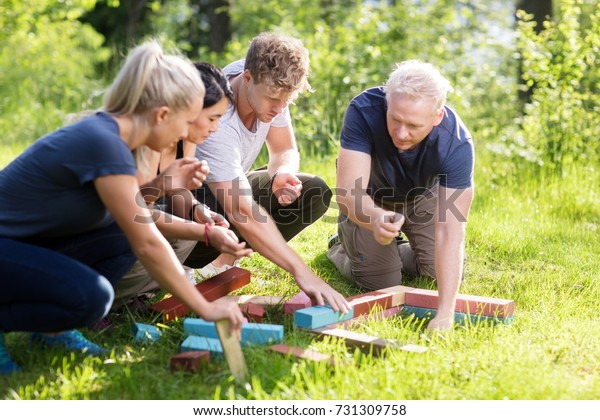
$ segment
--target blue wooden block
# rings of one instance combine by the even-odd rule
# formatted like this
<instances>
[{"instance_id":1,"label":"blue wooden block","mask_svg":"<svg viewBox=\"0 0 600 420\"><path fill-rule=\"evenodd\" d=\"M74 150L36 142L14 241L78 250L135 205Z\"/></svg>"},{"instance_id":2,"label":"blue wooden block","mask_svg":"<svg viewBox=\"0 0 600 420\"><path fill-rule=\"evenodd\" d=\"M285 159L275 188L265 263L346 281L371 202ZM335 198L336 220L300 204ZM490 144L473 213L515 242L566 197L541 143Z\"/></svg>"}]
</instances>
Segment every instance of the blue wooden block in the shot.
<instances>
[{"instance_id":1,"label":"blue wooden block","mask_svg":"<svg viewBox=\"0 0 600 420\"><path fill-rule=\"evenodd\" d=\"M132 326L132 331L135 335L134 341L147 342L153 342L159 339L161 335L161 331L155 326L141 323L134 323Z\"/></svg>"},{"instance_id":2,"label":"blue wooden block","mask_svg":"<svg viewBox=\"0 0 600 420\"><path fill-rule=\"evenodd\" d=\"M354 308L351 308L347 314L343 314L342 312L336 312L328 305L323 306L313 306L301 309L294 312L294 318L295 324L299 327L310 329L314 329L350 319L354 317Z\"/></svg>"},{"instance_id":3,"label":"blue wooden block","mask_svg":"<svg viewBox=\"0 0 600 420\"><path fill-rule=\"evenodd\" d=\"M266 324L258 323L243 323L241 333L241 345L249 345L253 344L262 345L283 341L284 330L283 325ZM214 338L218 338L215 323L196 318L186 318L183 323L184 331L191 335L196 335Z\"/></svg>"},{"instance_id":4,"label":"blue wooden block","mask_svg":"<svg viewBox=\"0 0 600 420\"><path fill-rule=\"evenodd\" d=\"M213 338L191 335L190 334L183 342L181 346L181 352L192 351L209 351L211 354L211 356L223 356L223 349L220 340L217 338Z\"/></svg>"},{"instance_id":5,"label":"blue wooden block","mask_svg":"<svg viewBox=\"0 0 600 420\"><path fill-rule=\"evenodd\" d=\"M486 322L490 322L494 324L503 324L507 325L514 322L514 317L513 315L503 318L488 316L455 312L455 323L462 325L470 323ZM432 319L436 314L438 310L407 305L403 305L402 314L413 314L418 318L423 318Z\"/></svg>"}]
</instances>

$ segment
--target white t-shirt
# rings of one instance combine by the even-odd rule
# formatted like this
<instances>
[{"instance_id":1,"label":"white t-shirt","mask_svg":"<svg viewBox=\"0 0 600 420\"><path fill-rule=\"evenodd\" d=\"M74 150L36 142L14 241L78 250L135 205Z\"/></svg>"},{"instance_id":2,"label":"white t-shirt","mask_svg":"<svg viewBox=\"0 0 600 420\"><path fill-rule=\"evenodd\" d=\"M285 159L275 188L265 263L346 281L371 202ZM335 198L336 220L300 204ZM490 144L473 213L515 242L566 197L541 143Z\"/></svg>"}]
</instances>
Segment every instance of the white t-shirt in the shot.
<instances>
[{"instance_id":1,"label":"white t-shirt","mask_svg":"<svg viewBox=\"0 0 600 420\"><path fill-rule=\"evenodd\" d=\"M253 165L265 141L270 127L285 127L291 125L291 119L288 107L271 122L267 124L256 119L255 131L248 130L240 119L235 107L230 104L226 112L221 119L218 130L214 133L202 144L196 148L196 157L201 160L206 160L210 168L210 172L207 177L206 182L220 182L233 180L244 176ZM223 69L229 80L243 72L245 59L230 64Z\"/></svg>"}]
</instances>

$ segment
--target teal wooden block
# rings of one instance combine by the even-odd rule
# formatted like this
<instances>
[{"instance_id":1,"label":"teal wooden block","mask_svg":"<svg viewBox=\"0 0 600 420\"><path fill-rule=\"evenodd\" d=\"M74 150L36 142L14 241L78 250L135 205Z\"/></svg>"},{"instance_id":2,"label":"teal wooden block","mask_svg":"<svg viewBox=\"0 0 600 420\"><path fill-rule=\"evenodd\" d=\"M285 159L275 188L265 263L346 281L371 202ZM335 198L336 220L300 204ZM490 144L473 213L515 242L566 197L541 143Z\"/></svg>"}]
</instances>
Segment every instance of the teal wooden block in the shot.
<instances>
[{"instance_id":1,"label":"teal wooden block","mask_svg":"<svg viewBox=\"0 0 600 420\"><path fill-rule=\"evenodd\" d=\"M489 322L496 324L503 324L507 325L514 322L514 316L503 318L489 316L470 314L459 312L455 312L455 323L462 325L470 323ZM402 314L413 314L418 318L432 319L437 314L437 310L428 308L416 307L417 306L403 305Z\"/></svg>"},{"instance_id":2,"label":"teal wooden block","mask_svg":"<svg viewBox=\"0 0 600 420\"><path fill-rule=\"evenodd\" d=\"M323 306L313 306L298 310L294 312L294 320L296 325L301 328L314 329L350 319L354 317L354 308L351 308L349 312L345 314L341 312L336 312L328 305Z\"/></svg>"},{"instance_id":3,"label":"teal wooden block","mask_svg":"<svg viewBox=\"0 0 600 420\"><path fill-rule=\"evenodd\" d=\"M284 329L283 325L256 323L243 323L241 333L241 345L265 345L271 343L283 342ZM205 336L211 338L218 338L215 323L206 321L198 318L185 318L183 324L184 332L191 335Z\"/></svg>"},{"instance_id":4,"label":"teal wooden block","mask_svg":"<svg viewBox=\"0 0 600 420\"><path fill-rule=\"evenodd\" d=\"M181 346L181 352L192 351L209 351L212 356L223 357L223 349L220 340L217 338L213 338L191 335L190 334L183 342Z\"/></svg>"},{"instance_id":5,"label":"teal wooden block","mask_svg":"<svg viewBox=\"0 0 600 420\"><path fill-rule=\"evenodd\" d=\"M159 339L161 335L161 331L155 326L141 323L134 323L132 326L132 331L135 335L134 341L147 342L153 342Z\"/></svg>"}]
</instances>

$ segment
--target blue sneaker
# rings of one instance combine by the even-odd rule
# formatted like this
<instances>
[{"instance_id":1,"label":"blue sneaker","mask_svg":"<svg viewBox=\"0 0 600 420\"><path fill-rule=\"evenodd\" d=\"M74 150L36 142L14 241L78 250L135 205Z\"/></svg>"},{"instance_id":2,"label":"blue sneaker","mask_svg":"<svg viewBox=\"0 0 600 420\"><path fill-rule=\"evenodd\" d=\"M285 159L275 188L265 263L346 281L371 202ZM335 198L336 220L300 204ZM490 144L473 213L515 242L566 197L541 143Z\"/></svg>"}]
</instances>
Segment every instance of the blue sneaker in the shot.
<instances>
[{"instance_id":1,"label":"blue sneaker","mask_svg":"<svg viewBox=\"0 0 600 420\"><path fill-rule=\"evenodd\" d=\"M73 329L62 333L56 336L52 336L40 333L32 333L32 341L39 341L50 347L58 346L69 350L82 352L97 356L108 352L107 350L88 340L77 330Z\"/></svg>"},{"instance_id":2,"label":"blue sneaker","mask_svg":"<svg viewBox=\"0 0 600 420\"><path fill-rule=\"evenodd\" d=\"M9 374L20 371L22 370L20 366L13 362L10 356L5 347L4 334L3 332L0 332L0 374Z\"/></svg>"}]
</instances>

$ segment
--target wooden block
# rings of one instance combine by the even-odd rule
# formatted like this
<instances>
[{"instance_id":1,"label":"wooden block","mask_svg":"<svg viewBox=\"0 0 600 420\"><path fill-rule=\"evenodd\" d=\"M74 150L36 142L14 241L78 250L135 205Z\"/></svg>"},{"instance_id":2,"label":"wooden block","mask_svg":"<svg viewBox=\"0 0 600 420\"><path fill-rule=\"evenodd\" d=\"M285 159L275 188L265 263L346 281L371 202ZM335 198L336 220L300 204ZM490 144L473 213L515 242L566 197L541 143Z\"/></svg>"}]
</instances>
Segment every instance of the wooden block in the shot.
<instances>
[{"instance_id":1,"label":"wooden block","mask_svg":"<svg viewBox=\"0 0 600 420\"><path fill-rule=\"evenodd\" d=\"M218 321L215 323L218 335L231 373L237 381L243 381L247 375L247 369L244 357L238 337L230 333L230 322L226 319Z\"/></svg>"},{"instance_id":2,"label":"wooden block","mask_svg":"<svg viewBox=\"0 0 600 420\"><path fill-rule=\"evenodd\" d=\"M258 323L262 323L266 313L265 309L261 306L249 302L241 305L240 308L243 314L247 316L250 321Z\"/></svg>"},{"instance_id":3,"label":"wooden block","mask_svg":"<svg viewBox=\"0 0 600 420\"><path fill-rule=\"evenodd\" d=\"M266 324L256 323L243 323L241 331L241 343L244 345L262 345L279 342L283 341L284 329L283 325ZM183 328L185 333L192 335L202 336L212 338L218 338L218 335L215 323L206 321L198 318L185 318L183 324Z\"/></svg>"},{"instance_id":4,"label":"wooden block","mask_svg":"<svg viewBox=\"0 0 600 420\"><path fill-rule=\"evenodd\" d=\"M156 326L140 323L132 323L132 331L135 336L134 340L141 342L153 342L158 340L161 336L161 332Z\"/></svg>"},{"instance_id":5,"label":"wooden block","mask_svg":"<svg viewBox=\"0 0 600 420\"><path fill-rule=\"evenodd\" d=\"M507 325L514 322L514 316L510 316L503 318L481 315L470 314L459 312L454 312L454 319L455 323L462 325L470 323L486 322L490 322L494 324L503 324ZM402 312L405 315L413 314L415 317L423 319L431 319L436 316L437 311L436 309L417 307L408 305L404 305Z\"/></svg>"},{"instance_id":6,"label":"wooden block","mask_svg":"<svg viewBox=\"0 0 600 420\"><path fill-rule=\"evenodd\" d=\"M210 360L210 351L187 351L171 357L170 362L170 367L172 371L179 371L196 372L204 363L208 363Z\"/></svg>"},{"instance_id":7,"label":"wooden block","mask_svg":"<svg viewBox=\"0 0 600 420\"><path fill-rule=\"evenodd\" d=\"M350 319L354 317L354 310L352 307L349 312L345 314L341 312L335 312L330 306L327 305L323 306L313 306L297 310L294 313L294 322L299 327L312 329Z\"/></svg>"},{"instance_id":8,"label":"wooden block","mask_svg":"<svg viewBox=\"0 0 600 420\"><path fill-rule=\"evenodd\" d=\"M222 357L223 355L223 349L220 340L217 338L213 338L198 336L188 336L183 342L181 346L181 352L196 351L210 351L211 356Z\"/></svg>"},{"instance_id":9,"label":"wooden block","mask_svg":"<svg viewBox=\"0 0 600 420\"><path fill-rule=\"evenodd\" d=\"M209 301L213 301L224 296L233 291L241 288L250 283L250 271L237 267L232 267L224 272L195 285L196 289ZM184 316L192 311L189 308L173 296L172 296L152 305L152 309L163 314L163 321L168 322Z\"/></svg>"},{"instance_id":10,"label":"wooden block","mask_svg":"<svg viewBox=\"0 0 600 420\"><path fill-rule=\"evenodd\" d=\"M389 293L393 294L391 306L399 306L405 304L405 296L406 292L416 289L414 287L410 287L399 285L398 286L394 286L387 288L377 290L378 292Z\"/></svg>"},{"instance_id":11,"label":"wooden block","mask_svg":"<svg viewBox=\"0 0 600 420\"><path fill-rule=\"evenodd\" d=\"M333 324L330 324L323 328L342 328L347 329L352 327L356 325L363 324L369 321L379 321L391 318L401 313L402 309L402 306L394 306L383 311L366 314L356 317L352 318L348 320Z\"/></svg>"},{"instance_id":12,"label":"wooden block","mask_svg":"<svg viewBox=\"0 0 600 420\"><path fill-rule=\"evenodd\" d=\"M458 294L456 302L455 311L457 312L503 318L514 314L514 303L512 300L483 297L472 295ZM416 289L407 292L405 298L406 305L425 308L438 309L438 290Z\"/></svg>"},{"instance_id":13,"label":"wooden block","mask_svg":"<svg viewBox=\"0 0 600 420\"><path fill-rule=\"evenodd\" d=\"M310 298L305 292L301 291L301 292L294 296L284 304L284 314L292 315L296 310L306 308L312 306L313 304Z\"/></svg>"},{"instance_id":14,"label":"wooden block","mask_svg":"<svg viewBox=\"0 0 600 420\"><path fill-rule=\"evenodd\" d=\"M294 356L294 357L313 361L318 362L324 361L334 366L335 361L333 356L322 353L315 351L298 347L289 346L284 344L277 344L267 347L271 350L281 354Z\"/></svg>"},{"instance_id":15,"label":"wooden block","mask_svg":"<svg viewBox=\"0 0 600 420\"><path fill-rule=\"evenodd\" d=\"M388 293L377 291L366 293L347 298L347 300L354 309L354 315L355 317L369 313L374 310L378 310L379 311L384 310L392 306L392 301L394 296L392 293Z\"/></svg>"},{"instance_id":16,"label":"wooden block","mask_svg":"<svg viewBox=\"0 0 600 420\"><path fill-rule=\"evenodd\" d=\"M327 336L344 339L347 346L356 347L363 351L371 353L371 352L375 355L380 355L384 349L396 349L405 351L421 353L427 351L427 347L420 346L411 344L403 345L394 340L385 339L342 329L319 328L310 331L322 337Z\"/></svg>"}]
</instances>

